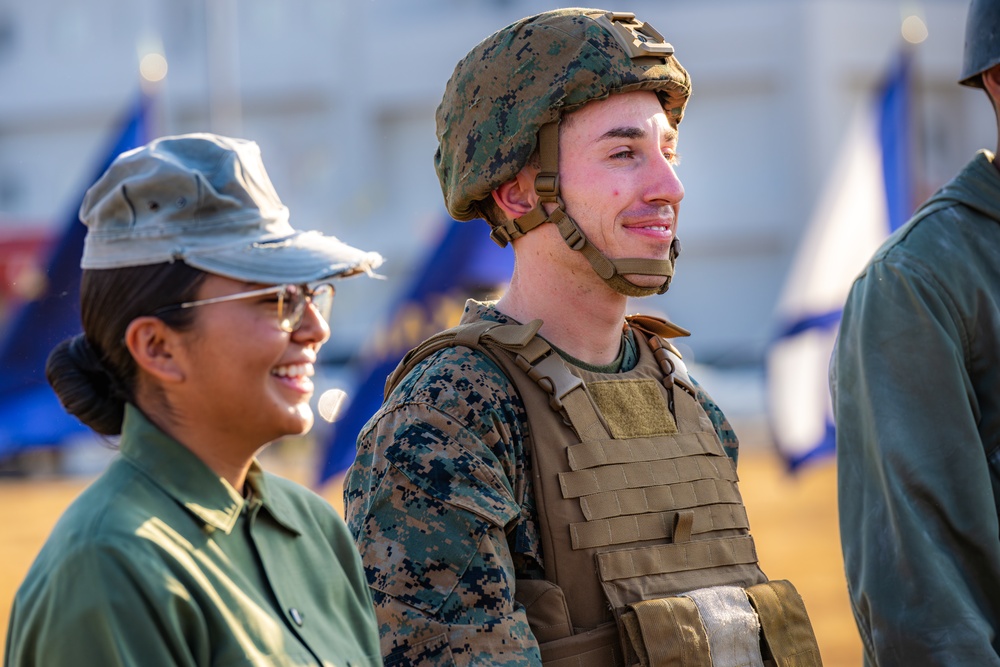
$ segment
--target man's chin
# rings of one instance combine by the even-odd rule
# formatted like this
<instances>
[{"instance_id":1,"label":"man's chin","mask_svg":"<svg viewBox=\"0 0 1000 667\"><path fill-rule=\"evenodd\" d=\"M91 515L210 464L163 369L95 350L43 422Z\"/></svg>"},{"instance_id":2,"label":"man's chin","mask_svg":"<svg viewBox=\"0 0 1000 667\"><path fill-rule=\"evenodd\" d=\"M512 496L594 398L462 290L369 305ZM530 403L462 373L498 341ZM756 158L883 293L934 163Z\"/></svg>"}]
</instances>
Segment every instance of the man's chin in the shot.
<instances>
[{"instance_id":1,"label":"man's chin","mask_svg":"<svg viewBox=\"0 0 1000 667\"><path fill-rule=\"evenodd\" d=\"M639 287L644 288L657 288L661 286L667 278L664 276L659 276L644 274L623 274L623 276L626 280Z\"/></svg>"}]
</instances>

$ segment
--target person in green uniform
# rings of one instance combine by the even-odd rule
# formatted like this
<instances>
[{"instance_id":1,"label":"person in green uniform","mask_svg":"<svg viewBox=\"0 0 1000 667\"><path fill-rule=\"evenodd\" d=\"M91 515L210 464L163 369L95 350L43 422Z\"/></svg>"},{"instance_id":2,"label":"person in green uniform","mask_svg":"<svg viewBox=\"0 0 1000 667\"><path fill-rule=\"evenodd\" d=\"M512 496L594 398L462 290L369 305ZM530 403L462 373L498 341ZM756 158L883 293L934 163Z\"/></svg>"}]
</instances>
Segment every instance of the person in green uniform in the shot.
<instances>
[{"instance_id":1,"label":"person in green uniform","mask_svg":"<svg viewBox=\"0 0 1000 667\"><path fill-rule=\"evenodd\" d=\"M314 419L309 403L317 353L330 334L327 319L334 292L332 279L372 272L383 260L320 233L295 230L265 171L258 146L253 142L206 133L161 138L118 157L87 193L79 215L88 229L82 260L81 308L83 333L59 344L50 355L45 372L65 409L102 435L120 435L120 456L62 515L17 592L8 629L4 662L9 667L35 665L381 665L375 616L360 560L344 522L326 501L303 487L263 471L254 456L272 440L309 431Z\"/></svg>"},{"instance_id":2,"label":"person in green uniform","mask_svg":"<svg viewBox=\"0 0 1000 667\"><path fill-rule=\"evenodd\" d=\"M849 595L864 649L864 665L1000 666L1000 157L983 148L882 245L854 283L846 303L831 366L830 385L835 413L840 531ZM1000 109L1000 0L973 0L968 11L963 69L958 83L983 90L995 113ZM996 114L993 129L1000 130L1000 113Z\"/></svg>"}]
</instances>

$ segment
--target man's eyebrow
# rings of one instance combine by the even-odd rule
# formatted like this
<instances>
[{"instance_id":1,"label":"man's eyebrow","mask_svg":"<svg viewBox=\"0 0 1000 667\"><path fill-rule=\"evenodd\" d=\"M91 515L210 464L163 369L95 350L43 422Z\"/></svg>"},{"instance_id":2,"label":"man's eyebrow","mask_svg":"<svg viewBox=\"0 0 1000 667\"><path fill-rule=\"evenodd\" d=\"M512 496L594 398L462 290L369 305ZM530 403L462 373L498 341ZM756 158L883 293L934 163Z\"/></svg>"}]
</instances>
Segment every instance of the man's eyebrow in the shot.
<instances>
[{"instance_id":1,"label":"man's eyebrow","mask_svg":"<svg viewBox=\"0 0 1000 667\"><path fill-rule=\"evenodd\" d=\"M646 137L646 130L642 128L633 126L623 126L610 129L597 139L600 141L614 139L640 139ZM664 138L668 140L672 140L676 139L677 133L676 129L670 127L664 133Z\"/></svg>"},{"instance_id":2,"label":"man's eyebrow","mask_svg":"<svg viewBox=\"0 0 1000 667\"><path fill-rule=\"evenodd\" d=\"M641 128L632 126L624 126L610 129L601 136L598 140L615 139L639 139L646 136L645 130Z\"/></svg>"}]
</instances>

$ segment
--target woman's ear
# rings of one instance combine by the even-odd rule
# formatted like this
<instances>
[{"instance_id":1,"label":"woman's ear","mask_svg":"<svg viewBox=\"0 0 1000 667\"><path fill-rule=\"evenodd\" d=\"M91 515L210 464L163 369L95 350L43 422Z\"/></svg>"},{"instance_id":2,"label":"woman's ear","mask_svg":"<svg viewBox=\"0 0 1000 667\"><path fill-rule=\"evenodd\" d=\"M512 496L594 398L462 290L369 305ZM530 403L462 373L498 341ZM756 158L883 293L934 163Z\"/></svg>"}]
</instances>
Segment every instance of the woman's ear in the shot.
<instances>
[{"instance_id":1,"label":"woman's ear","mask_svg":"<svg viewBox=\"0 0 1000 667\"><path fill-rule=\"evenodd\" d=\"M519 171L515 177L496 188L491 194L494 200L501 210L511 219L516 219L530 212L537 205L538 197L534 187L534 180L539 170L531 165L527 165Z\"/></svg>"},{"instance_id":2,"label":"woman's ear","mask_svg":"<svg viewBox=\"0 0 1000 667\"><path fill-rule=\"evenodd\" d=\"M178 383L185 379L183 365L177 355L181 348L180 344L179 333L169 327L160 319L150 316L135 318L128 326L125 333L125 343L131 355L140 369L164 383Z\"/></svg>"}]
</instances>

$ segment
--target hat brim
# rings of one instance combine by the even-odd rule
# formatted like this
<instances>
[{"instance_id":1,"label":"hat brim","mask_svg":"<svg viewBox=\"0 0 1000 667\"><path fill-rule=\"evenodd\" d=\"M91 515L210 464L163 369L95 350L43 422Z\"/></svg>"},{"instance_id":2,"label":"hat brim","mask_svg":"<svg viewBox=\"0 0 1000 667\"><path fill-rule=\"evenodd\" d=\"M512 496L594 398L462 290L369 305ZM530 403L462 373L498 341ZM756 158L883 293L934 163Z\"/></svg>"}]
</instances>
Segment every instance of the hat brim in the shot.
<instances>
[{"instance_id":1,"label":"hat brim","mask_svg":"<svg viewBox=\"0 0 1000 667\"><path fill-rule=\"evenodd\" d=\"M203 253L189 252L182 258L185 263L201 270L238 280L261 284L308 283L325 279L347 277L361 273L371 273L382 264L383 258L377 252L367 252L345 244L335 237L312 231L299 231L285 237L224 249L214 249Z\"/></svg>"}]
</instances>

